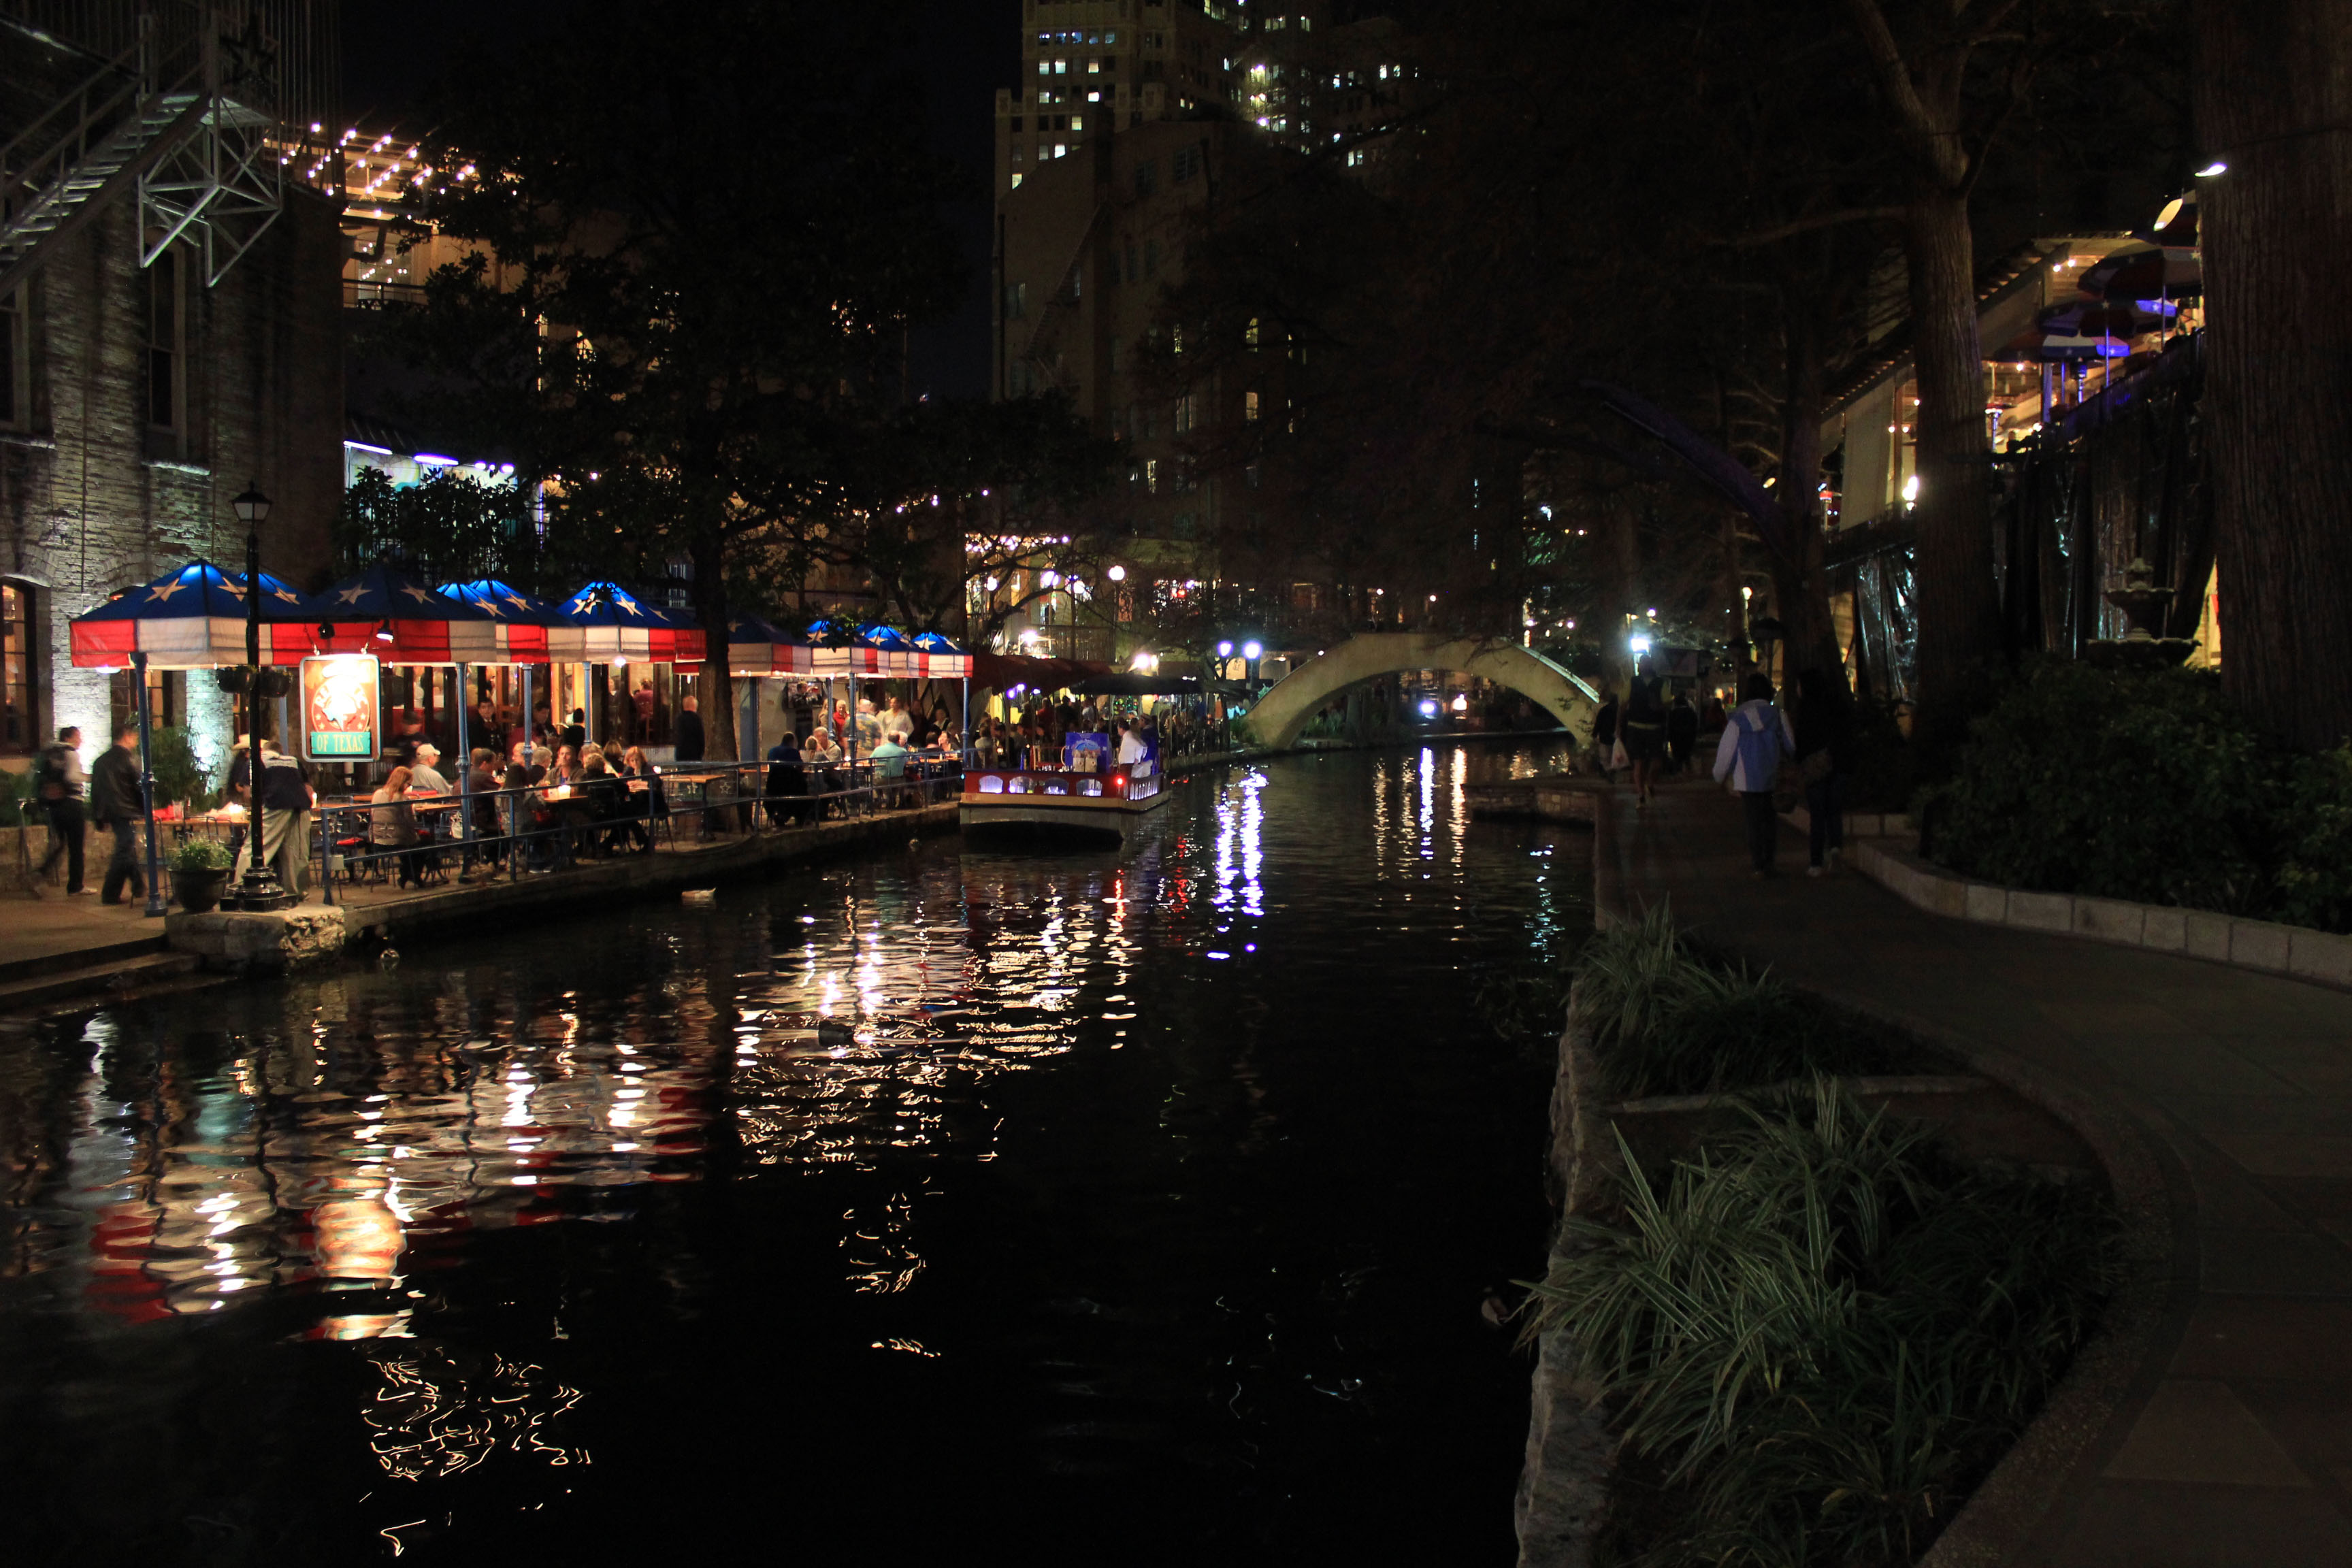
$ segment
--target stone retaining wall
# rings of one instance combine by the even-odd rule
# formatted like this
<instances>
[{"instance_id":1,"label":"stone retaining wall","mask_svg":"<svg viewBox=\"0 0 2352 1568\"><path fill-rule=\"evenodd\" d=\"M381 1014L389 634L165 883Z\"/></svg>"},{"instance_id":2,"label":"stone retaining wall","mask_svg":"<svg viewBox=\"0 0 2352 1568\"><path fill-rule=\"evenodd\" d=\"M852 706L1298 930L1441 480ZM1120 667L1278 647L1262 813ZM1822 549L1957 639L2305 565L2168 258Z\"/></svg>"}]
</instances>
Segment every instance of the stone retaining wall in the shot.
<instances>
[{"instance_id":1,"label":"stone retaining wall","mask_svg":"<svg viewBox=\"0 0 2352 1568\"><path fill-rule=\"evenodd\" d=\"M2116 900L2021 890L1972 881L1937 867L1886 840L1853 837L1846 846L1846 862L1917 908L1948 917L2042 932L2063 934L2282 974L2343 988L2352 988L2352 938L2298 927L2170 906L2147 905Z\"/></svg>"}]
</instances>

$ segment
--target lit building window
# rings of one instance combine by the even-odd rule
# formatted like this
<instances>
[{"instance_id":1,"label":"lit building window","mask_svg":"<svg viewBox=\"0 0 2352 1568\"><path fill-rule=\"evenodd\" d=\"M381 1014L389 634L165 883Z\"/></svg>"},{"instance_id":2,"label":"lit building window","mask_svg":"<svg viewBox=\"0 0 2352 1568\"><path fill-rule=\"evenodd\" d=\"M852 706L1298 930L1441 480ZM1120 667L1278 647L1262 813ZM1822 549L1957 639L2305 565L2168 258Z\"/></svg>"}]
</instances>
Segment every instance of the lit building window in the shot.
<instances>
[{"instance_id":1,"label":"lit building window","mask_svg":"<svg viewBox=\"0 0 2352 1568\"><path fill-rule=\"evenodd\" d=\"M1015 171L1011 175L1011 189L1018 189L1022 184L1024 176L1021 171Z\"/></svg>"},{"instance_id":2,"label":"lit building window","mask_svg":"<svg viewBox=\"0 0 2352 1568\"><path fill-rule=\"evenodd\" d=\"M1246 325L1244 335L1245 344L1252 348L1259 347L1261 340L1259 319L1252 318Z\"/></svg>"},{"instance_id":3,"label":"lit building window","mask_svg":"<svg viewBox=\"0 0 2352 1568\"><path fill-rule=\"evenodd\" d=\"M1260 394L1255 390L1249 390L1244 392L1244 415L1245 422L1255 423L1261 418Z\"/></svg>"}]
</instances>

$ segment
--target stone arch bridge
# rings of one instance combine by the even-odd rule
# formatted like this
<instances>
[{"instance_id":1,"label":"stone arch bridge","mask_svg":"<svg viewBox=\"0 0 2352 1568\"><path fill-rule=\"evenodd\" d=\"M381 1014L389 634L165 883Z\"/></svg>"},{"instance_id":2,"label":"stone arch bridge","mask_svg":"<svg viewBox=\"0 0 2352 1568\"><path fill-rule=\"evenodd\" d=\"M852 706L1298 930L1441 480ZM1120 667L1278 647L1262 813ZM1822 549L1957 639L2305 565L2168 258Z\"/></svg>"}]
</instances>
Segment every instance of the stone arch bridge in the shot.
<instances>
[{"instance_id":1,"label":"stone arch bridge","mask_svg":"<svg viewBox=\"0 0 2352 1568\"><path fill-rule=\"evenodd\" d=\"M1336 694L1355 684L1386 675L1423 669L1457 670L1496 682L1537 701L1576 734L1587 733L1600 700L1594 689L1542 656L1515 643L1496 639L1458 638L1433 633L1362 633L1297 667L1265 693L1243 721L1258 744L1281 748L1293 742L1305 724Z\"/></svg>"}]
</instances>

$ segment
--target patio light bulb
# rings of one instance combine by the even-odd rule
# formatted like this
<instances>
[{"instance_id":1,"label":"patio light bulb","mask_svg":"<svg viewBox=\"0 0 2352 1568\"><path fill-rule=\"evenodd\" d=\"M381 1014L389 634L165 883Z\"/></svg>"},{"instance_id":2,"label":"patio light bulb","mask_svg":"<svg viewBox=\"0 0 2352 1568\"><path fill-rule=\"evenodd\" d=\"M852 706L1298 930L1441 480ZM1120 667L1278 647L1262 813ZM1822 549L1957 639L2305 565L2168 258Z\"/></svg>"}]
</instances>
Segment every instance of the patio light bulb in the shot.
<instances>
[{"instance_id":1,"label":"patio light bulb","mask_svg":"<svg viewBox=\"0 0 2352 1568\"><path fill-rule=\"evenodd\" d=\"M2216 177L2227 172L2228 166L2225 162L2217 159L2197 172L2196 177L2202 178Z\"/></svg>"}]
</instances>

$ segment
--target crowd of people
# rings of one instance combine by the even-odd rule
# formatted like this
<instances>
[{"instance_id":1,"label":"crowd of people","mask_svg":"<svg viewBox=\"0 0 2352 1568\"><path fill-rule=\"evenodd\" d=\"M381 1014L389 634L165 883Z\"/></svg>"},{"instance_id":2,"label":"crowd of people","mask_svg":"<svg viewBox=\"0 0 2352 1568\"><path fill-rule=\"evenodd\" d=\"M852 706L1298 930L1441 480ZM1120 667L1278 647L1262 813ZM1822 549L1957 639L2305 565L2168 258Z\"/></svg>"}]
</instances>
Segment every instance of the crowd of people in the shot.
<instances>
[{"instance_id":1,"label":"crowd of people","mask_svg":"<svg viewBox=\"0 0 2352 1568\"><path fill-rule=\"evenodd\" d=\"M1657 778L1689 773L1701 734L1720 732L1711 776L1741 797L1753 875L1775 876L1779 816L1802 802L1809 820L1809 876L1821 877L1835 870L1843 851L1843 805L1853 762L1854 723L1851 700L1843 683L1811 668L1799 674L1794 715L1779 706L1779 695L1769 677L1751 671L1739 685L1738 706L1727 711L1718 694L1707 693L1700 706L1681 691L1669 691L1651 658L1639 659L1623 700L1604 686L1591 731L1601 769L1609 775L1627 774L1640 809L1651 805Z\"/></svg>"}]
</instances>

